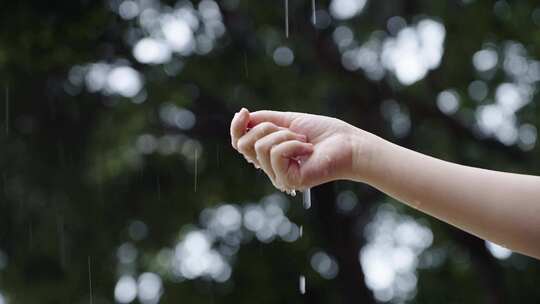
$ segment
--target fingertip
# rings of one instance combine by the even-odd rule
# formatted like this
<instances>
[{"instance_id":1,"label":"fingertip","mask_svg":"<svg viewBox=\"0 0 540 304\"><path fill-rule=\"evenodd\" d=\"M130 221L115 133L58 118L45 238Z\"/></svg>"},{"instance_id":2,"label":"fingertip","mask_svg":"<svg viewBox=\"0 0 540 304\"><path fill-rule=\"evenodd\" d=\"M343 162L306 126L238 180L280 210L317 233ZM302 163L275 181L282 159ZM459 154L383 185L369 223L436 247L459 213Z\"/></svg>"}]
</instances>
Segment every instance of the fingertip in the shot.
<instances>
[{"instance_id":1,"label":"fingertip","mask_svg":"<svg viewBox=\"0 0 540 304\"><path fill-rule=\"evenodd\" d=\"M244 123L244 124L247 128L249 121L250 114L248 110L244 108L242 108L239 113L239 115Z\"/></svg>"},{"instance_id":2,"label":"fingertip","mask_svg":"<svg viewBox=\"0 0 540 304\"><path fill-rule=\"evenodd\" d=\"M301 151L299 152L299 156L303 156L312 154L314 152L314 148L313 144L309 143L304 143L303 142Z\"/></svg>"},{"instance_id":3,"label":"fingertip","mask_svg":"<svg viewBox=\"0 0 540 304\"><path fill-rule=\"evenodd\" d=\"M245 132L246 127L248 119L247 115L246 110L240 110L239 112L235 113L231 123L230 129L231 137L231 143L233 147L237 150L238 150L237 141Z\"/></svg>"},{"instance_id":4,"label":"fingertip","mask_svg":"<svg viewBox=\"0 0 540 304\"><path fill-rule=\"evenodd\" d=\"M311 143L304 143L304 145L303 145L306 152L306 154L311 154L314 150L314 145Z\"/></svg>"}]
</instances>

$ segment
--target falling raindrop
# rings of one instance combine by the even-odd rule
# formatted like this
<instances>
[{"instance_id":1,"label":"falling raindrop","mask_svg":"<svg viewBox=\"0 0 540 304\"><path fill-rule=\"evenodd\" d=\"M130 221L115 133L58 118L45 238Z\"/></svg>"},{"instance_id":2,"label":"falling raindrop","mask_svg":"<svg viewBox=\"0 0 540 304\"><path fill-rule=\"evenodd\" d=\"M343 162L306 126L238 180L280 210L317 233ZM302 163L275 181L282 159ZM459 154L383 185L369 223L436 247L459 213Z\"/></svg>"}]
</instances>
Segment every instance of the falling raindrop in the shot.
<instances>
[{"instance_id":1,"label":"falling raindrop","mask_svg":"<svg viewBox=\"0 0 540 304\"><path fill-rule=\"evenodd\" d=\"M29 248L32 249L33 247L33 235L32 222L30 219L29 226Z\"/></svg>"},{"instance_id":2,"label":"falling raindrop","mask_svg":"<svg viewBox=\"0 0 540 304\"><path fill-rule=\"evenodd\" d=\"M61 166L65 168L66 166L66 159L64 146L61 140L59 140L57 144L58 156L58 158L60 162Z\"/></svg>"},{"instance_id":3,"label":"falling raindrop","mask_svg":"<svg viewBox=\"0 0 540 304\"><path fill-rule=\"evenodd\" d=\"M195 169L194 172L194 192L198 191L197 190L197 178L198 170L197 166L198 160L198 151L196 148L194 152L195 153L194 158Z\"/></svg>"},{"instance_id":4,"label":"falling raindrop","mask_svg":"<svg viewBox=\"0 0 540 304\"><path fill-rule=\"evenodd\" d=\"M93 304L93 299L92 282L91 265L91 259L89 255L88 257L88 269L89 285L89 289L90 295L89 300L90 298L90 304Z\"/></svg>"},{"instance_id":5,"label":"falling raindrop","mask_svg":"<svg viewBox=\"0 0 540 304\"><path fill-rule=\"evenodd\" d=\"M9 86L6 85L5 94L5 130L7 135L9 135Z\"/></svg>"},{"instance_id":6,"label":"falling raindrop","mask_svg":"<svg viewBox=\"0 0 540 304\"><path fill-rule=\"evenodd\" d=\"M63 216L57 214L56 220L57 222L57 230L59 237L59 244L60 260L62 268L66 268L66 261L65 238L64 225L64 221Z\"/></svg>"},{"instance_id":7,"label":"falling raindrop","mask_svg":"<svg viewBox=\"0 0 540 304\"><path fill-rule=\"evenodd\" d=\"M7 191L7 175L5 171L3 174L3 187L4 195L6 195Z\"/></svg>"},{"instance_id":8,"label":"falling raindrop","mask_svg":"<svg viewBox=\"0 0 540 304\"><path fill-rule=\"evenodd\" d=\"M289 5L288 0L284 0L285 4L285 33L287 39L289 36Z\"/></svg>"},{"instance_id":9,"label":"falling raindrop","mask_svg":"<svg viewBox=\"0 0 540 304\"><path fill-rule=\"evenodd\" d=\"M300 225L299 230L299 238L302 238L303 234L303 225Z\"/></svg>"},{"instance_id":10,"label":"falling raindrop","mask_svg":"<svg viewBox=\"0 0 540 304\"><path fill-rule=\"evenodd\" d=\"M159 200L161 200L161 188L160 179L158 175L156 178L157 187L158 199Z\"/></svg>"},{"instance_id":11,"label":"falling raindrop","mask_svg":"<svg viewBox=\"0 0 540 304\"><path fill-rule=\"evenodd\" d=\"M244 67L246 78L249 78L248 61L247 58L247 54L248 53L244 52Z\"/></svg>"},{"instance_id":12,"label":"falling raindrop","mask_svg":"<svg viewBox=\"0 0 540 304\"><path fill-rule=\"evenodd\" d=\"M313 25L316 25L316 4L315 0L312 0L312 21Z\"/></svg>"},{"instance_id":13,"label":"falling raindrop","mask_svg":"<svg viewBox=\"0 0 540 304\"><path fill-rule=\"evenodd\" d=\"M299 290L302 295L306 293L306 279L304 275L300 275L299 280Z\"/></svg>"},{"instance_id":14,"label":"falling raindrop","mask_svg":"<svg viewBox=\"0 0 540 304\"><path fill-rule=\"evenodd\" d=\"M216 146L216 157L217 167L219 167L220 161L220 146L218 143Z\"/></svg>"}]
</instances>

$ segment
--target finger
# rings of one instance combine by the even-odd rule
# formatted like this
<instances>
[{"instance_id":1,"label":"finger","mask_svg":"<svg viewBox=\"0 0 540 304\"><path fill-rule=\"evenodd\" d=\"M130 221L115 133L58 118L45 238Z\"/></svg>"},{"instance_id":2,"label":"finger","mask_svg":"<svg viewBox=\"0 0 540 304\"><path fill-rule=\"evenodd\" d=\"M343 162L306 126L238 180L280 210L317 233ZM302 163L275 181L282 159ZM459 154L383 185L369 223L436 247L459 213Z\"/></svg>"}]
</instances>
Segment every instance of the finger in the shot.
<instances>
[{"instance_id":1,"label":"finger","mask_svg":"<svg viewBox=\"0 0 540 304\"><path fill-rule=\"evenodd\" d=\"M278 131L274 132L263 137L255 142L254 147L256 158L262 170L274 181L275 179L275 174L271 164L270 156L270 152L273 147L283 142L292 140L296 140L304 142L306 141L306 136L301 134L295 133L287 129L283 129Z\"/></svg>"},{"instance_id":2,"label":"finger","mask_svg":"<svg viewBox=\"0 0 540 304\"><path fill-rule=\"evenodd\" d=\"M237 113L236 113L232 120L230 128L231 142L232 146L236 149L237 149L237 142L240 137L246 132L249 119L250 115L248 110L244 108L243 108Z\"/></svg>"},{"instance_id":3,"label":"finger","mask_svg":"<svg viewBox=\"0 0 540 304\"><path fill-rule=\"evenodd\" d=\"M249 125L247 126L252 127L263 122L270 122L281 127L288 128L292 122L295 118L299 117L300 113L290 112L284 112L263 110L262 111L258 111L251 113L250 118Z\"/></svg>"},{"instance_id":4,"label":"finger","mask_svg":"<svg viewBox=\"0 0 540 304\"><path fill-rule=\"evenodd\" d=\"M271 133L281 130L282 128L275 125L269 122L264 122L257 125L251 129L240 138L237 143L237 147L238 151L244 155L248 161L253 163L258 166L259 165L256 159L256 155L254 147L256 141L266 136Z\"/></svg>"},{"instance_id":5,"label":"finger","mask_svg":"<svg viewBox=\"0 0 540 304\"><path fill-rule=\"evenodd\" d=\"M276 177L276 183L285 190L303 189L303 180L300 169L300 165L296 159L297 159L303 156L310 155L313 151L313 145L310 143L306 143L295 140L292 140L283 142L272 148L270 154L271 164Z\"/></svg>"}]
</instances>

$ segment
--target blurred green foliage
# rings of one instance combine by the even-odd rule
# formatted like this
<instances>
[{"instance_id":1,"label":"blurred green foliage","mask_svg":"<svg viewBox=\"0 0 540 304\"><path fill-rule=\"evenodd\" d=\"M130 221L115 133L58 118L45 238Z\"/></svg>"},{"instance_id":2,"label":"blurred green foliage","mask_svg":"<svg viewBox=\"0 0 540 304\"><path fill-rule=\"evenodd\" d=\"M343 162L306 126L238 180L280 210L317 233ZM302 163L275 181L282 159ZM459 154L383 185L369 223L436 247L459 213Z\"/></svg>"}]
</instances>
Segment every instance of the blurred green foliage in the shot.
<instances>
[{"instance_id":1,"label":"blurred green foliage","mask_svg":"<svg viewBox=\"0 0 540 304\"><path fill-rule=\"evenodd\" d=\"M290 38L285 37L282 1L221 0L219 4L225 33L213 40L210 52L175 53L162 64L143 64L134 57L133 49L137 40L151 35L137 17L126 20L118 11L123 1L14 1L0 4L0 85L1 95L0 166L0 249L6 266L0 269L0 293L11 303L114 303L114 287L121 274L137 275L149 271L161 273L155 261L161 249L173 246L188 230L198 226L200 211L225 203L244 205L256 202L275 191L263 175L250 167L229 146L228 123L239 107L312 112L337 117L403 145L428 154L464 164L531 174L540 174L539 147L521 138L539 124L537 79L529 83L532 89L526 103L515 112L515 138L511 142L482 132L477 123L483 106L495 104L497 88L503 83L523 83L512 72L513 62L506 63L509 45L516 45L529 73L538 75L540 52L540 7L536 1L370 1L358 16L347 20L332 19L327 11L330 1L317 1L319 26L310 25L311 2L290 0ZM515 253L507 260L497 260L487 251L483 241L390 200L365 185L337 182L314 190L314 209L303 211L298 197L290 199L289 219L305 225L304 237L293 244L277 240L267 244L254 239L244 242L231 260L232 277L223 283L201 278L178 282L164 275L162 303L287 303L304 301L311 303L367 303L376 301L364 280L357 252L366 244L364 230L381 202L392 204L401 213L422 220L433 232L434 240L429 250L441 252L445 258L436 266L417 269L418 281L413 302L470 303L539 302L539 262ZM393 35L387 21L397 15L411 27L427 17L444 25L446 35L441 63L418 81L406 86L387 69L381 79L372 79L362 69L348 70L342 63L343 52L360 46L374 37L381 43ZM140 74L143 87L133 98L102 90L91 91L85 81L94 62L114 66L130 66ZM325 280L309 266L309 259L318 247L336 257L341 270L335 279ZM197 120L193 127L182 129L163 122L160 112L167 103L192 112ZM477 51L488 48L497 52L498 64L487 72L475 70L472 59ZM167 139L181 143L170 153L140 151L143 134L166 144ZM451 89L459 95L459 108L452 114L444 114L435 102L441 91ZM353 190L360 203L347 215L336 211L335 198L345 190ZM160 14L182 6L200 8L199 1L145 1ZM117 248L128 241L138 249L138 259L127 268L119 264ZM354 34L354 42L340 50L335 41L335 28L346 25ZM274 51L279 45L292 49L295 61L289 66L276 65ZM471 81L480 80L488 86L487 96L478 101L471 97ZM133 221L143 221L149 234L139 241L130 236L129 228ZM384 114L385 104L397 109L408 127L395 131L395 117ZM299 273L308 275L308 295L299 295L297 288ZM77 77L76 68L86 72Z\"/></svg>"}]
</instances>

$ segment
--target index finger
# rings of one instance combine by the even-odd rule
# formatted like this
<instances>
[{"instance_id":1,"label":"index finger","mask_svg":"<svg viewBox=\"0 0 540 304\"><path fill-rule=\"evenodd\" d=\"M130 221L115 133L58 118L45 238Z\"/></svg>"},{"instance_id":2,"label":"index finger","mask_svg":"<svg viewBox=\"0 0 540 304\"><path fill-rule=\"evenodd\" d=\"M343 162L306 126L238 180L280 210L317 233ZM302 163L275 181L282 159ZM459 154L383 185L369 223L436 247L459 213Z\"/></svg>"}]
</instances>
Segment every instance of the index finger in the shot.
<instances>
[{"instance_id":1,"label":"index finger","mask_svg":"<svg viewBox=\"0 0 540 304\"><path fill-rule=\"evenodd\" d=\"M236 113L231 123L230 129L231 139L231 143L234 148L237 149L237 144L238 140L246 131L249 120L250 115L248 110L244 108L243 108L237 113Z\"/></svg>"}]
</instances>

